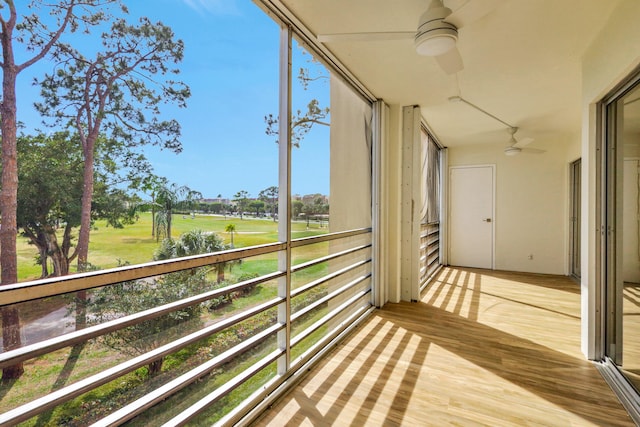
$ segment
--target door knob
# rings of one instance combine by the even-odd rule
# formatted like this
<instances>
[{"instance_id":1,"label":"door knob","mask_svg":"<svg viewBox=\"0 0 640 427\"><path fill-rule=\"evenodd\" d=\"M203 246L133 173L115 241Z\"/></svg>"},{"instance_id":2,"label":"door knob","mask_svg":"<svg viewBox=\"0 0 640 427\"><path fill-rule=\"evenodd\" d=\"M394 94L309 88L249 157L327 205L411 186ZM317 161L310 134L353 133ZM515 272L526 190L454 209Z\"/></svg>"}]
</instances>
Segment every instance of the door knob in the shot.
<instances>
[{"instance_id":1,"label":"door knob","mask_svg":"<svg viewBox=\"0 0 640 427\"><path fill-rule=\"evenodd\" d=\"M483 219L483 221L488 223L492 222L492 219L490 218L485 218L487 219Z\"/></svg>"}]
</instances>

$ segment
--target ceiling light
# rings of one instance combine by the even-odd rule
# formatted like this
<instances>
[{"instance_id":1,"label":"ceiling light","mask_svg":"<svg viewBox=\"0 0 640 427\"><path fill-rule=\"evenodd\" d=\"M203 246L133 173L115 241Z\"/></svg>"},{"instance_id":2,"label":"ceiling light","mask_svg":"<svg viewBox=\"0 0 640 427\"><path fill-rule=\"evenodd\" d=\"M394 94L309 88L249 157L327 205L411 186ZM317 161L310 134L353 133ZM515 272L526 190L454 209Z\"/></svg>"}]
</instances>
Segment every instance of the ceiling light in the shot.
<instances>
[{"instance_id":1,"label":"ceiling light","mask_svg":"<svg viewBox=\"0 0 640 427\"><path fill-rule=\"evenodd\" d=\"M452 96L447 99L451 102L461 102L462 100L463 99L459 96Z\"/></svg>"},{"instance_id":2,"label":"ceiling light","mask_svg":"<svg viewBox=\"0 0 640 427\"><path fill-rule=\"evenodd\" d=\"M418 54L426 56L439 56L449 51L455 47L458 36L457 28L452 24L444 21L445 18L451 14L451 9L442 6L442 2L434 2L431 6L420 18L417 32L415 38L415 47Z\"/></svg>"},{"instance_id":3,"label":"ceiling light","mask_svg":"<svg viewBox=\"0 0 640 427\"><path fill-rule=\"evenodd\" d=\"M522 151L521 149L517 147L509 146L504 149L504 153L508 156L514 156L516 155Z\"/></svg>"},{"instance_id":4,"label":"ceiling light","mask_svg":"<svg viewBox=\"0 0 640 427\"><path fill-rule=\"evenodd\" d=\"M457 38L457 31L445 28L434 30L428 33L424 33L415 39L415 46L417 54L424 56L439 56L449 51L455 47Z\"/></svg>"}]
</instances>

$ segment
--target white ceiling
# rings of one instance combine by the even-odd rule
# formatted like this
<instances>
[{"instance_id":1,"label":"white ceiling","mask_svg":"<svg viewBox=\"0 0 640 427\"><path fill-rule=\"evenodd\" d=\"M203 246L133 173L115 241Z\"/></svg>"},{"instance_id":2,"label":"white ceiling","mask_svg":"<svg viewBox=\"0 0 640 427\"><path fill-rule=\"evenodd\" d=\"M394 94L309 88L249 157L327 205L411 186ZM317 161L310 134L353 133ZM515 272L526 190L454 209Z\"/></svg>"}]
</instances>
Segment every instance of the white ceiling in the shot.
<instances>
[{"instance_id":1,"label":"white ceiling","mask_svg":"<svg viewBox=\"0 0 640 427\"><path fill-rule=\"evenodd\" d=\"M459 95L508 123L519 127L518 137L543 138L550 135L577 136L580 131L581 109L581 57L620 0L498 0L498 6L483 17L465 25L459 31L458 47L464 62L464 70L455 75L445 75L433 58L417 56L412 40L331 42L324 44L373 94L390 104L405 105L419 104L427 123L445 146L496 142L496 138L508 140L505 126L462 103L449 103L448 97ZM412 31L416 29L420 15L429 7L429 0L281 0L315 35L338 33L382 31ZM489 0L444 0L445 5L455 11L469 2L483 2Z\"/></svg>"}]
</instances>

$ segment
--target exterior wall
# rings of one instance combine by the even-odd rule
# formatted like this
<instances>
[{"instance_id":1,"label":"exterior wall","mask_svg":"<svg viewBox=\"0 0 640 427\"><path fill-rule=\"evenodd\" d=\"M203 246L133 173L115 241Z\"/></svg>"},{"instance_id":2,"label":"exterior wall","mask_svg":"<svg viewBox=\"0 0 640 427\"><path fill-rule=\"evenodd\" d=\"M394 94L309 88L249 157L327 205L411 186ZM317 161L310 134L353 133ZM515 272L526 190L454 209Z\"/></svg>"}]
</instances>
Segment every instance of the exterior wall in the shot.
<instances>
[{"instance_id":1,"label":"exterior wall","mask_svg":"<svg viewBox=\"0 0 640 427\"><path fill-rule=\"evenodd\" d=\"M566 274L567 269L568 251L568 178L569 147L577 145L578 138L570 136L553 136L542 139L536 139L534 148L546 150L544 154L521 153L515 156L506 156L503 151L508 141L508 135L505 131L504 141L491 145L472 145L449 148L449 166L488 164L496 164L496 216L495 267L499 270L518 271L551 274Z\"/></svg>"},{"instance_id":2,"label":"exterior wall","mask_svg":"<svg viewBox=\"0 0 640 427\"><path fill-rule=\"evenodd\" d=\"M581 282L582 310L582 351L589 359L600 359L602 355L597 341L599 325L596 280L597 268L596 264L597 254L596 239L597 235L596 210L596 148L598 141L596 104L640 64L640 51L637 44L640 39L640 28L637 24L640 13L640 3L634 0L623 0L618 5L599 34L595 35L592 43L582 59L582 97L583 101L582 154L583 181L582 204L582 240L583 244L581 257L583 261Z\"/></svg>"}]
</instances>

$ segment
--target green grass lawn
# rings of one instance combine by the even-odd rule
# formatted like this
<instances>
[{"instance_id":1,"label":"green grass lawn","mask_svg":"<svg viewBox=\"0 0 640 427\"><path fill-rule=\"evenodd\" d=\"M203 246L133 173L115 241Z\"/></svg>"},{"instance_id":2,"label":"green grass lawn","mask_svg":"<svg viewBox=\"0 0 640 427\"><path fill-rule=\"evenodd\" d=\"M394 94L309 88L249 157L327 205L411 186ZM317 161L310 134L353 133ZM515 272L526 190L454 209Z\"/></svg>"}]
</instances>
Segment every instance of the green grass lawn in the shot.
<instances>
[{"instance_id":1,"label":"green grass lawn","mask_svg":"<svg viewBox=\"0 0 640 427\"><path fill-rule=\"evenodd\" d=\"M94 229L91 233L90 242L89 260L92 264L101 268L117 267L119 261L135 264L151 261L158 244L151 234L151 213L142 213L138 221L121 229L107 227L105 221L96 221ZM216 232L223 238L226 243L230 243L230 234L224 231L228 224L235 224L234 247L245 247L278 241L277 223L270 220L260 219L241 219L237 217L198 215L193 219L189 216L173 215L172 238L178 238L182 233L195 229ZM40 266L35 264L36 250L34 246L29 244L26 238L18 238L18 273L20 282L40 277ZM318 224L311 223L308 231L304 222L292 224L292 237L297 238L326 233L327 228L320 228ZM319 253L327 249L319 245L309 246L308 257L314 257L314 252ZM262 259L275 260L275 254Z\"/></svg>"}]
</instances>

